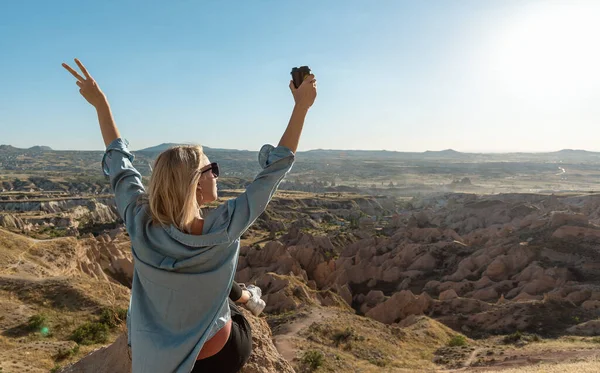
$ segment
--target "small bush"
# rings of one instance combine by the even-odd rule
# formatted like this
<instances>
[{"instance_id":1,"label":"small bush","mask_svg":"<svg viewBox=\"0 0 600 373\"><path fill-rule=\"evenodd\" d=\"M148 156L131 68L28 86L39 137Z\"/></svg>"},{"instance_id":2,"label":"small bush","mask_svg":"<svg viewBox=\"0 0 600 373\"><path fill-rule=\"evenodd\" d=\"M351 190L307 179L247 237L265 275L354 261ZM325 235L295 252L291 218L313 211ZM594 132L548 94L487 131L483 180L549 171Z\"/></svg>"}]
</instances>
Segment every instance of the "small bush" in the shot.
<instances>
[{"instance_id":1,"label":"small bush","mask_svg":"<svg viewBox=\"0 0 600 373\"><path fill-rule=\"evenodd\" d=\"M323 365L324 361L324 355L319 351L314 350L310 350L305 352L301 360L303 365L311 372Z\"/></svg>"},{"instance_id":2,"label":"small bush","mask_svg":"<svg viewBox=\"0 0 600 373\"><path fill-rule=\"evenodd\" d=\"M354 332L351 328L347 328L344 330L340 330L334 333L332 337L333 340L336 346L339 346L340 343L349 341L353 338L354 334Z\"/></svg>"},{"instance_id":3,"label":"small bush","mask_svg":"<svg viewBox=\"0 0 600 373\"><path fill-rule=\"evenodd\" d=\"M541 338L536 334L524 334L519 331L515 332L515 333L508 335L503 338L503 343L505 344L509 344L516 343L520 341L525 342L540 342Z\"/></svg>"},{"instance_id":4,"label":"small bush","mask_svg":"<svg viewBox=\"0 0 600 373\"><path fill-rule=\"evenodd\" d=\"M520 331L516 331L515 333L508 335L503 338L503 341L505 344L516 343L516 342L521 340L523 336L521 332Z\"/></svg>"},{"instance_id":5,"label":"small bush","mask_svg":"<svg viewBox=\"0 0 600 373\"><path fill-rule=\"evenodd\" d=\"M86 345L101 343L105 343L108 339L109 329L108 325L98 322L88 322L78 327L72 334L71 339L79 344Z\"/></svg>"},{"instance_id":6,"label":"small bush","mask_svg":"<svg viewBox=\"0 0 600 373\"><path fill-rule=\"evenodd\" d=\"M58 364L54 364L56 365L52 368L51 368L49 372L51 373L55 373L59 371L61 368L62 367Z\"/></svg>"},{"instance_id":7,"label":"small bush","mask_svg":"<svg viewBox=\"0 0 600 373\"><path fill-rule=\"evenodd\" d=\"M119 308L114 309L110 308L104 308L101 313L99 322L106 325L112 329L126 321L127 313L127 309Z\"/></svg>"},{"instance_id":8,"label":"small bush","mask_svg":"<svg viewBox=\"0 0 600 373\"><path fill-rule=\"evenodd\" d=\"M456 335L448 342L448 346L451 347L458 347L465 346L467 345L467 341L465 337L462 335Z\"/></svg>"},{"instance_id":9,"label":"small bush","mask_svg":"<svg viewBox=\"0 0 600 373\"><path fill-rule=\"evenodd\" d=\"M60 348L54 358L57 361L61 361L67 359L72 356L72 351L73 350L69 349Z\"/></svg>"},{"instance_id":10,"label":"small bush","mask_svg":"<svg viewBox=\"0 0 600 373\"><path fill-rule=\"evenodd\" d=\"M382 359L371 358L367 360L370 361L368 362L379 367L385 367L389 365L389 361Z\"/></svg>"},{"instance_id":11,"label":"small bush","mask_svg":"<svg viewBox=\"0 0 600 373\"><path fill-rule=\"evenodd\" d=\"M46 316L42 314L37 314L39 315L34 315L29 318L27 326L29 330L34 331L40 331L42 328L47 327L47 320Z\"/></svg>"},{"instance_id":12,"label":"small bush","mask_svg":"<svg viewBox=\"0 0 600 373\"><path fill-rule=\"evenodd\" d=\"M79 351L79 345L76 345L74 348L70 349L62 349L64 348L59 349L58 353L54 356L55 361L60 361L71 358L72 357L76 355Z\"/></svg>"},{"instance_id":13,"label":"small bush","mask_svg":"<svg viewBox=\"0 0 600 373\"><path fill-rule=\"evenodd\" d=\"M592 344L593 343L597 343L600 344L600 337L595 337L591 339Z\"/></svg>"}]
</instances>

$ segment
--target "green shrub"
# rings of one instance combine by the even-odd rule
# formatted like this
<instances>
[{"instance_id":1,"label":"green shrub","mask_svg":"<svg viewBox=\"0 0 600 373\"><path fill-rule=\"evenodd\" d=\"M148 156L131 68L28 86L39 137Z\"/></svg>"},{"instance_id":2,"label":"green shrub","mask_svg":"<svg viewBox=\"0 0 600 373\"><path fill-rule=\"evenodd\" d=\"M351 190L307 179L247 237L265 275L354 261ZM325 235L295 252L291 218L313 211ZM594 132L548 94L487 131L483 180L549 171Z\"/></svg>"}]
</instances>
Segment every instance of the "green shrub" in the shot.
<instances>
[{"instance_id":1,"label":"green shrub","mask_svg":"<svg viewBox=\"0 0 600 373\"><path fill-rule=\"evenodd\" d=\"M347 342L351 340L352 339L354 335L354 331L350 328L349 327L344 330L339 330L334 333L332 337L333 340L336 346L343 342Z\"/></svg>"},{"instance_id":2,"label":"green shrub","mask_svg":"<svg viewBox=\"0 0 600 373\"><path fill-rule=\"evenodd\" d=\"M320 351L314 350L310 350L305 352L301 360L304 367L308 368L310 372L311 372L323 365L324 361L324 355Z\"/></svg>"},{"instance_id":3,"label":"green shrub","mask_svg":"<svg viewBox=\"0 0 600 373\"><path fill-rule=\"evenodd\" d=\"M458 347L465 346L467 345L467 341L465 337L462 335L457 335L453 337L452 338L448 343L448 346L451 347Z\"/></svg>"},{"instance_id":4,"label":"green shrub","mask_svg":"<svg viewBox=\"0 0 600 373\"><path fill-rule=\"evenodd\" d=\"M100 323L105 324L112 329L126 321L127 313L127 309L119 308L106 308L102 310L100 317Z\"/></svg>"},{"instance_id":5,"label":"green shrub","mask_svg":"<svg viewBox=\"0 0 600 373\"><path fill-rule=\"evenodd\" d=\"M41 314L36 314L38 315L34 315L29 318L27 326L29 330L36 331L40 331L42 328L47 327L47 319L45 315Z\"/></svg>"},{"instance_id":6,"label":"green shrub","mask_svg":"<svg viewBox=\"0 0 600 373\"><path fill-rule=\"evenodd\" d=\"M516 331L515 333L508 335L503 338L503 342L506 344L514 343L521 340L522 338L523 337L521 332L520 331Z\"/></svg>"},{"instance_id":7,"label":"green shrub","mask_svg":"<svg viewBox=\"0 0 600 373\"><path fill-rule=\"evenodd\" d=\"M508 335L503 338L503 343L508 344L515 343L519 341L528 342L540 342L541 338L536 334L524 334L519 331L515 332L515 333Z\"/></svg>"},{"instance_id":8,"label":"green shrub","mask_svg":"<svg viewBox=\"0 0 600 373\"><path fill-rule=\"evenodd\" d=\"M101 343L105 343L108 339L109 329L108 325L98 322L88 322L78 327L72 334L71 339L79 344L86 345Z\"/></svg>"},{"instance_id":9,"label":"green shrub","mask_svg":"<svg viewBox=\"0 0 600 373\"><path fill-rule=\"evenodd\" d=\"M53 358L57 361L61 361L70 358L78 353L80 348L77 344L74 348L70 349L68 349L60 348L58 352Z\"/></svg>"}]
</instances>

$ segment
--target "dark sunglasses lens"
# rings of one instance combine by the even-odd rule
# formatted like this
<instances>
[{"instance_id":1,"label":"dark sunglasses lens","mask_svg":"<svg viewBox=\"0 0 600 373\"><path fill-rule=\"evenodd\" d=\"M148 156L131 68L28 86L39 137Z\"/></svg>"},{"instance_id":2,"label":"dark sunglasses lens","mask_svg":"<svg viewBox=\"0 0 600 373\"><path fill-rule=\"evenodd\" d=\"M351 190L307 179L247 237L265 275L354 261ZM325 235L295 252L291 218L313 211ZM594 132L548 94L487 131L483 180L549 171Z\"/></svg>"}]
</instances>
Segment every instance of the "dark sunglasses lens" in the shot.
<instances>
[{"instance_id":1,"label":"dark sunglasses lens","mask_svg":"<svg viewBox=\"0 0 600 373\"><path fill-rule=\"evenodd\" d=\"M219 175L219 167L217 163L214 163L210 166L212 166L212 172L215 177L218 177Z\"/></svg>"}]
</instances>

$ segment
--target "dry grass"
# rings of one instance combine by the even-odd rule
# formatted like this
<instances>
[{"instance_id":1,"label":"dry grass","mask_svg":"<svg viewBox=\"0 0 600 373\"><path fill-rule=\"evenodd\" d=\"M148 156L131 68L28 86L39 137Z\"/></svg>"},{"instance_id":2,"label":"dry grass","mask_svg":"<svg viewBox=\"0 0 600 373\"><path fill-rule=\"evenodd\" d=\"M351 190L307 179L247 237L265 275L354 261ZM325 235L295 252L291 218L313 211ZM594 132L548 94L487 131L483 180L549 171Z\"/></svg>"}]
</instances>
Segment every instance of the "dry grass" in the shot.
<instances>
[{"instance_id":1,"label":"dry grass","mask_svg":"<svg viewBox=\"0 0 600 373\"><path fill-rule=\"evenodd\" d=\"M123 286L87 275L79 269L76 258L82 254L80 242L73 238L63 238L52 240L38 241L0 229L0 281L0 372L42 372L46 373L57 364L63 365L76 360L100 345L79 346L71 339L74 331L83 324L101 319L101 310L108 308L126 308L129 300L129 290ZM44 315L44 323L36 330L31 330L29 323L30 317ZM113 341L120 332L118 327L112 330L107 342Z\"/></svg>"},{"instance_id":2,"label":"dry grass","mask_svg":"<svg viewBox=\"0 0 600 373\"><path fill-rule=\"evenodd\" d=\"M574 362L570 363L548 364L542 364L538 366L531 366L527 367L523 366L517 368L501 370L487 370L486 373L595 373L600 372L600 358L597 357L589 361Z\"/></svg>"},{"instance_id":3,"label":"dry grass","mask_svg":"<svg viewBox=\"0 0 600 373\"><path fill-rule=\"evenodd\" d=\"M426 317L419 317L414 324L404 328L388 326L367 318L341 311L337 311L331 316L313 323L307 328L300 332L302 339L297 342L300 350L294 362L297 371L301 372L306 371L302 359L304 351L316 350L321 352L324 356L322 366L315 372L334 372L345 371L376 372L435 371L436 365L432 362L434 350L447 344L457 333L437 322Z\"/></svg>"}]
</instances>

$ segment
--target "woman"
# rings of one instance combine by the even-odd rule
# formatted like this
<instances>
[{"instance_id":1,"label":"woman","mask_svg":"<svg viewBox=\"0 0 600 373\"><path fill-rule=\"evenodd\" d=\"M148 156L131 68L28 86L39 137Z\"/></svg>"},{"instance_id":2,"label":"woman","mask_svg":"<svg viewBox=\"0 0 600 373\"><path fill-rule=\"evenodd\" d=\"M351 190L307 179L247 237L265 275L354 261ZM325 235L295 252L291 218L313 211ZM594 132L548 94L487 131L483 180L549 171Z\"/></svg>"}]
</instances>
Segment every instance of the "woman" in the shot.
<instances>
[{"instance_id":1,"label":"woman","mask_svg":"<svg viewBox=\"0 0 600 373\"><path fill-rule=\"evenodd\" d=\"M247 322L233 303L228 299L237 265L241 236L264 210L282 179L291 169L306 115L316 97L316 79L311 75L297 89L290 83L295 105L288 125L277 147L266 145L259 151L259 163L263 169L240 197L229 200L203 217L200 213L200 205L217 199L216 178L219 172L217 164L210 162L199 146L179 146L160 153L155 164L147 193L142 185L140 173L132 166L133 157L115 125L107 99L83 65L75 59L83 77L66 64L62 65L74 76L81 95L96 108L101 131L107 149L102 161L103 171L109 178L115 197L117 208L131 239L134 259L134 274L127 320L129 341L132 351L132 373L203 372L238 372L251 353L251 333Z\"/></svg>"}]
</instances>

